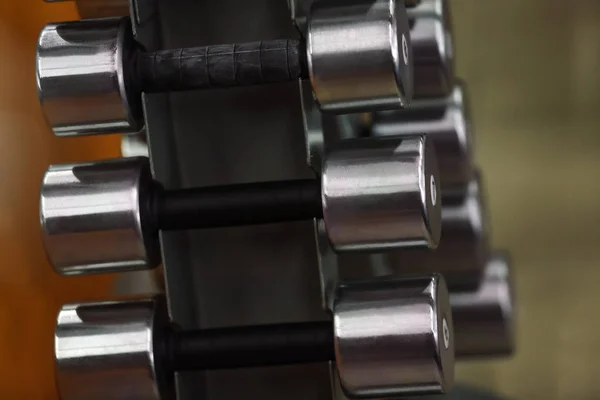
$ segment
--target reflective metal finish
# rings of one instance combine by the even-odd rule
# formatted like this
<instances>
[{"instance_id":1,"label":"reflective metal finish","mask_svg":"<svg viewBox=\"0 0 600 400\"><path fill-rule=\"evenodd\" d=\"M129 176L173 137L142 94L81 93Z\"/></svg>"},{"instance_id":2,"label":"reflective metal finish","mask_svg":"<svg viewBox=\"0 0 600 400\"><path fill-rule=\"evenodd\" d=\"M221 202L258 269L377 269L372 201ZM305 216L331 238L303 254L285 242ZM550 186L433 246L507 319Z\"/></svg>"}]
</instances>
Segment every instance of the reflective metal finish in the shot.
<instances>
[{"instance_id":1,"label":"reflective metal finish","mask_svg":"<svg viewBox=\"0 0 600 400\"><path fill-rule=\"evenodd\" d=\"M151 299L83 304L72 304L63 306L58 315L55 333L55 367L56 381L62 400L163 400L175 398L172 382L165 380L166 374L162 371L163 365L156 363L157 353L160 349L156 344L164 340L160 337L168 321L166 305L163 298L157 297Z\"/></svg>"},{"instance_id":2,"label":"reflective metal finish","mask_svg":"<svg viewBox=\"0 0 600 400\"><path fill-rule=\"evenodd\" d=\"M45 174L41 188L40 217L44 242L49 260L56 271L63 275L119 272L155 267L160 261L158 241L155 234L147 234L152 229L148 225L150 218L145 217L149 205L142 201L151 197L144 191L153 187L151 174L147 159L141 157L110 160L97 162L51 166Z\"/></svg>"},{"instance_id":3,"label":"reflective metal finish","mask_svg":"<svg viewBox=\"0 0 600 400\"><path fill-rule=\"evenodd\" d=\"M409 394L444 393L451 388L454 378L454 345L452 319L447 289L442 276L435 275L431 277L402 280L375 280L368 283L357 283L340 287L337 294L334 311L334 329L337 365L341 384L349 397L390 397Z\"/></svg>"},{"instance_id":4,"label":"reflective metal finish","mask_svg":"<svg viewBox=\"0 0 600 400\"><path fill-rule=\"evenodd\" d=\"M372 128L372 136L399 136L419 134L425 134L434 141L441 173L443 195L461 187L465 188L473 175L473 163L472 159L473 145L473 131L466 85L460 81L449 96L444 98L413 101L408 109L391 112L381 112L375 114Z\"/></svg>"},{"instance_id":5,"label":"reflective metal finish","mask_svg":"<svg viewBox=\"0 0 600 400\"><path fill-rule=\"evenodd\" d=\"M322 179L323 216L332 247L335 251L368 250L380 250L404 247L425 246L431 248L437 247L441 230L441 199L439 195L439 173L433 145L423 135L403 138L373 138L342 141L329 155L324 164Z\"/></svg>"},{"instance_id":6,"label":"reflective metal finish","mask_svg":"<svg viewBox=\"0 0 600 400\"><path fill-rule=\"evenodd\" d=\"M454 85L454 55L451 24L448 0L423 0L415 7L407 10L409 19L411 23L411 37L413 46L414 68L414 98L448 96Z\"/></svg>"},{"instance_id":7,"label":"reflective metal finish","mask_svg":"<svg viewBox=\"0 0 600 400\"><path fill-rule=\"evenodd\" d=\"M449 286L453 290L457 288L475 288L479 283L489 256L489 230L488 215L483 196L482 184L478 173L468 186L467 196L458 203L445 202L442 211L442 236L438 249L432 252L428 251L413 250L402 252L392 252L387 255L389 264L393 273L424 273L439 272L443 274Z\"/></svg>"},{"instance_id":8,"label":"reflective metal finish","mask_svg":"<svg viewBox=\"0 0 600 400\"><path fill-rule=\"evenodd\" d=\"M317 101L323 110L341 113L382 109L391 109L405 107L413 97L413 59L409 25L404 3L396 0L361 0L349 2L344 0L323 0L314 2L308 19L307 50L309 71Z\"/></svg>"},{"instance_id":9,"label":"reflective metal finish","mask_svg":"<svg viewBox=\"0 0 600 400\"><path fill-rule=\"evenodd\" d=\"M98 18L118 16L126 16L129 12L129 2L126 0L76 0L78 11L82 19L94 18ZM62 2L68 0L44 0L47 2Z\"/></svg>"},{"instance_id":10,"label":"reflective metal finish","mask_svg":"<svg viewBox=\"0 0 600 400\"><path fill-rule=\"evenodd\" d=\"M68 136L111 133L135 132L141 130L141 106L139 102L130 103L140 96L129 96L132 80L126 73L135 46L131 25L128 18L115 18L50 24L43 28L38 39L36 72L38 92L43 111L54 133L58 136Z\"/></svg>"},{"instance_id":11,"label":"reflective metal finish","mask_svg":"<svg viewBox=\"0 0 600 400\"><path fill-rule=\"evenodd\" d=\"M450 299L455 327L455 347L457 356L481 356L486 357L511 355L514 351L515 346L514 331L515 316L514 303L514 291L510 274L510 259L507 253L495 252L488 260L483 278L477 290L470 292L451 293Z\"/></svg>"},{"instance_id":12,"label":"reflective metal finish","mask_svg":"<svg viewBox=\"0 0 600 400\"><path fill-rule=\"evenodd\" d=\"M123 135L121 139L121 155L124 157L144 157L149 158L149 153L148 144L144 135L140 134L133 134L131 135Z\"/></svg>"}]
</instances>

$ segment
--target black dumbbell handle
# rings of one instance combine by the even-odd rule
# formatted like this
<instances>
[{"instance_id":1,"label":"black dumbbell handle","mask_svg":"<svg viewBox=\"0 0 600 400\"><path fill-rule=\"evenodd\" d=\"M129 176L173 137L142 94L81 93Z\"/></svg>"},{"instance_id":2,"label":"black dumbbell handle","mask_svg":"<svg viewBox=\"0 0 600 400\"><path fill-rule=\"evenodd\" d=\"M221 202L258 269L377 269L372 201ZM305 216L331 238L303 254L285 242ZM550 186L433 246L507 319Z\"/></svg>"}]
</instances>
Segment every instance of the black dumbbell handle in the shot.
<instances>
[{"instance_id":1,"label":"black dumbbell handle","mask_svg":"<svg viewBox=\"0 0 600 400\"><path fill-rule=\"evenodd\" d=\"M171 371L192 370L223 369L320 362L335 359L333 327L331 321L227 328L181 332L173 331L168 334L166 353L167 364Z\"/></svg>"},{"instance_id":2,"label":"black dumbbell handle","mask_svg":"<svg viewBox=\"0 0 600 400\"><path fill-rule=\"evenodd\" d=\"M156 219L156 228L163 230L197 229L219 227L274 223L305 220L322 217L322 209L320 181L313 179L267 182L175 190L170 191L157 189L154 199L153 213Z\"/></svg>"},{"instance_id":3,"label":"black dumbbell handle","mask_svg":"<svg viewBox=\"0 0 600 400\"><path fill-rule=\"evenodd\" d=\"M137 72L136 78L140 90L148 93L155 92L178 91L211 88L243 86L289 81L308 77L306 55L303 43L297 40L287 40L283 39L248 43L217 45L150 52L139 51L134 59L138 66L133 70Z\"/></svg>"}]
</instances>

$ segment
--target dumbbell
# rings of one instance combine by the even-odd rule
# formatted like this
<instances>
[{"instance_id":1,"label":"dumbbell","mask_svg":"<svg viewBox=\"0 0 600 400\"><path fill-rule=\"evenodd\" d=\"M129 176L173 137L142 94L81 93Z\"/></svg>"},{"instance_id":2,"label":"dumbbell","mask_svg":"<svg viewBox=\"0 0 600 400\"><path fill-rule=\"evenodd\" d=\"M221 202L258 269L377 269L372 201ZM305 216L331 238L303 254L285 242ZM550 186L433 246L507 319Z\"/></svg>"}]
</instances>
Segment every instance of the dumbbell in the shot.
<instances>
[{"instance_id":1,"label":"dumbbell","mask_svg":"<svg viewBox=\"0 0 600 400\"><path fill-rule=\"evenodd\" d=\"M493 252L487 261L482 279L477 288L471 291L451 292L450 296L455 332L455 346L456 356L461 358L470 357L485 357L506 356L514 353L515 343L514 334L515 316L514 291L510 271L510 258L506 252Z\"/></svg>"},{"instance_id":2,"label":"dumbbell","mask_svg":"<svg viewBox=\"0 0 600 400\"><path fill-rule=\"evenodd\" d=\"M63 400L80 399L149 399L163 400L174 398L173 375L175 371L225 369L334 361L345 393L352 398L359 398L428 393L444 393L452 387L454 370L453 325L447 290L442 276L432 276L402 280L379 280L351 284L338 288L330 321L184 331L175 328L169 322L166 304L163 297L123 301L64 305L58 314L55 336L56 381Z\"/></svg>"},{"instance_id":3,"label":"dumbbell","mask_svg":"<svg viewBox=\"0 0 600 400\"><path fill-rule=\"evenodd\" d=\"M341 113L405 107L412 99L412 54L409 25L404 2L394 0L358 0L349 4L335 0L325 0L313 3L308 20L306 40L277 40L147 52L134 40L131 23L128 17L49 24L41 31L37 46L37 84L39 97L46 118L56 135L65 136L110 133L138 132L143 125L141 93L244 86L310 78L315 98L322 110Z\"/></svg>"},{"instance_id":4,"label":"dumbbell","mask_svg":"<svg viewBox=\"0 0 600 400\"><path fill-rule=\"evenodd\" d=\"M75 0L79 14L83 18L97 18L128 15L129 11L129 0ZM67 0L43 0L51 3L58 2L63 2Z\"/></svg>"},{"instance_id":5,"label":"dumbbell","mask_svg":"<svg viewBox=\"0 0 600 400\"><path fill-rule=\"evenodd\" d=\"M444 98L434 99L414 100L407 109L396 112L382 112L374 113L371 129L371 136L399 136L425 133L429 138L433 139L441 171L441 185L444 196L453 199L459 199L462 195L457 190L465 189L473 176L473 163L472 159L473 143L473 133L467 87L464 82L458 82L450 95Z\"/></svg>"},{"instance_id":6,"label":"dumbbell","mask_svg":"<svg viewBox=\"0 0 600 400\"><path fill-rule=\"evenodd\" d=\"M148 159L143 157L51 166L45 173L41 187L40 216L44 242L49 259L56 270L63 275L110 272L151 268L161 263L157 231L206 228L283 222L320 218L324 220L330 243L335 251L368 251L416 246L436 248L440 237L441 207L439 195L437 162L433 146L423 135L405 139L369 138L344 141L326 156L320 179L295 180L173 190L165 190L152 180Z\"/></svg>"},{"instance_id":7,"label":"dumbbell","mask_svg":"<svg viewBox=\"0 0 600 400\"><path fill-rule=\"evenodd\" d=\"M410 32L413 49L414 73L414 95L415 99L430 97L441 97L449 95L454 86L454 56L451 19L448 0L423 0L415 7L407 10L411 28Z\"/></svg>"},{"instance_id":8,"label":"dumbbell","mask_svg":"<svg viewBox=\"0 0 600 400\"><path fill-rule=\"evenodd\" d=\"M442 211L442 239L436 251L428 252L412 249L400 252L396 251L386 254L387 263L393 273L427 273L431 271L443 273L451 290L475 289L481 280L489 255L489 231L488 214L485 202L480 173L476 173L468 186L466 197L462 197L459 201L450 201L445 196Z\"/></svg>"}]
</instances>

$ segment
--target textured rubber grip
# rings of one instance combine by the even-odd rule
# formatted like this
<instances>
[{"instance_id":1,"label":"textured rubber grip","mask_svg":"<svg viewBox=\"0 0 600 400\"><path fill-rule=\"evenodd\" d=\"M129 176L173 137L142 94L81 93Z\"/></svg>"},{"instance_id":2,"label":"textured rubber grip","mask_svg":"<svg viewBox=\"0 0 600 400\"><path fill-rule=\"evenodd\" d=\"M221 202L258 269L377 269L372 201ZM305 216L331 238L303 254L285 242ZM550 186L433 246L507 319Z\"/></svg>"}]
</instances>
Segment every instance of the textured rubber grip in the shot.
<instances>
[{"instance_id":1,"label":"textured rubber grip","mask_svg":"<svg viewBox=\"0 0 600 400\"><path fill-rule=\"evenodd\" d=\"M301 42L294 40L274 40L237 44L215 45L202 47L167 50L150 53L139 53L138 58L138 72L142 91L150 93L155 92L178 91L211 88L245 86L288 81L307 77L306 53Z\"/></svg>"},{"instance_id":2,"label":"textured rubber grip","mask_svg":"<svg viewBox=\"0 0 600 400\"><path fill-rule=\"evenodd\" d=\"M153 205L158 229L167 230L198 229L233 226L263 224L307 220L322 217L321 184L317 179L263 182L211 187L202 187L165 191L157 189Z\"/></svg>"},{"instance_id":3,"label":"textured rubber grip","mask_svg":"<svg viewBox=\"0 0 600 400\"><path fill-rule=\"evenodd\" d=\"M173 332L166 346L167 358L167 367L175 371L189 370L222 369L322 362L335 360L333 325L331 321L321 321L317 322L246 327L219 328L200 331L178 332Z\"/></svg>"}]
</instances>

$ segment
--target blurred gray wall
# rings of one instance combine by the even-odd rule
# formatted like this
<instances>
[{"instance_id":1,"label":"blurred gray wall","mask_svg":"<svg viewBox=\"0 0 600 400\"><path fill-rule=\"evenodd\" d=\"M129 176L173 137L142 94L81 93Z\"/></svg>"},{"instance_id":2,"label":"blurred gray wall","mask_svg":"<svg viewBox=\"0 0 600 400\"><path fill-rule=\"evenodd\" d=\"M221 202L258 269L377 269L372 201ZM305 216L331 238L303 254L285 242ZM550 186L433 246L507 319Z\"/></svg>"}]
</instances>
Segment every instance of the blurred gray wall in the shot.
<instances>
[{"instance_id":1,"label":"blurred gray wall","mask_svg":"<svg viewBox=\"0 0 600 400\"><path fill-rule=\"evenodd\" d=\"M484 170L492 215L493 241L496 247L509 248L514 256L518 299L518 349L515 358L499 362L473 362L458 366L459 380L481 388L488 388L515 399L600 399L600 322L597 318L600 297L600 0L451 0L455 31L458 74L466 79L470 87L476 134L477 161Z\"/></svg>"}]
</instances>

